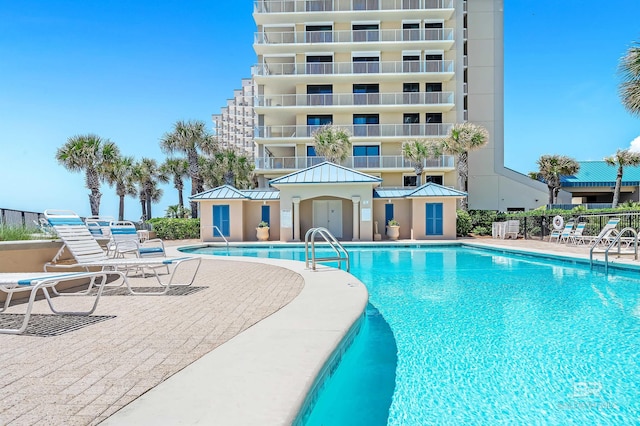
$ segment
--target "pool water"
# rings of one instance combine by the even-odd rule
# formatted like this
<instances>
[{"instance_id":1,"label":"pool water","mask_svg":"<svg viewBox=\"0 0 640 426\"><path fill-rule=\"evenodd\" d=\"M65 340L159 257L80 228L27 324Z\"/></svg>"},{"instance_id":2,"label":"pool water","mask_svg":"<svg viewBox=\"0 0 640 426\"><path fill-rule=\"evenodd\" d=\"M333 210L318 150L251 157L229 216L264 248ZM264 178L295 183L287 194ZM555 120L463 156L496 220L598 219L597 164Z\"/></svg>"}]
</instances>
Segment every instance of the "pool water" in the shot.
<instances>
[{"instance_id":1,"label":"pool water","mask_svg":"<svg viewBox=\"0 0 640 426\"><path fill-rule=\"evenodd\" d=\"M351 272L367 285L370 296L365 325L321 393L305 423L309 425L349 425L498 424L640 424L640 273L616 271L607 275L580 265L463 247L348 248L351 255ZM241 255L302 259L302 251L243 249Z\"/></svg>"}]
</instances>

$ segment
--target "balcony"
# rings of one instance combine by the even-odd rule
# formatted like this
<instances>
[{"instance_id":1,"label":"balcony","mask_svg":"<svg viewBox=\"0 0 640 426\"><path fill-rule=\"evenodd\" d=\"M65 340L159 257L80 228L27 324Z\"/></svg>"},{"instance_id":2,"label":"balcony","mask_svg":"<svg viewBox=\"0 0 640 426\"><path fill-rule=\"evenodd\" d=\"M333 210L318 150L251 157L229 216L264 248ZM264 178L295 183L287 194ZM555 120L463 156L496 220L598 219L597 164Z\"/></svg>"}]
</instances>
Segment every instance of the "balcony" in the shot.
<instances>
[{"instance_id":1,"label":"balcony","mask_svg":"<svg viewBox=\"0 0 640 426\"><path fill-rule=\"evenodd\" d=\"M329 94L303 94L281 95L260 95L255 97L255 108L266 107L307 107L330 106L344 106L348 107L356 105L400 106L405 105L454 105L454 92L403 92L401 93L351 93Z\"/></svg>"},{"instance_id":2,"label":"balcony","mask_svg":"<svg viewBox=\"0 0 640 426\"><path fill-rule=\"evenodd\" d=\"M454 9L453 0L254 0L254 13L261 13L322 12L335 11L362 11L393 10Z\"/></svg>"},{"instance_id":3,"label":"balcony","mask_svg":"<svg viewBox=\"0 0 640 426\"><path fill-rule=\"evenodd\" d=\"M364 156L348 157L344 162L340 163L343 166L356 169L415 169L414 164L408 159L401 155L394 156ZM270 157L266 158L255 158L255 170L296 170L301 169L315 165L325 161L325 157ZM436 158L423 160L423 169L454 169L455 165L454 156L444 155Z\"/></svg>"},{"instance_id":4,"label":"balcony","mask_svg":"<svg viewBox=\"0 0 640 426\"><path fill-rule=\"evenodd\" d=\"M413 137L443 137L447 135L452 125L449 123L442 123L422 124L419 123L415 124L371 124L337 125L350 132L353 137L397 138L410 136ZM312 138L313 132L323 126L309 125L285 125L283 126L259 126L255 128L254 135L255 138L270 139L276 138L280 139L287 138Z\"/></svg>"},{"instance_id":5,"label":"balcony","mask_svg":"<svg viewBox=\"0 0 640 426\"><path fill-rule=\"evenodd\" d=\"M403 29L391 30L357 30L351 31L347 30L339 31L303 31L295 32L291 31L281 32L272 31L262 32L256 32L254 35L254 43L258 45L296 44L307 43L343 43L376 42L441 41L454 41L454 31L450 28L432 29L410 30Z\"/></svg>"},{"instance_id":6,"label":"balcony","mask_svg":"<svg viewBox=\"0 0 640 426\"><path fill-rule=\"evenodd\" d=\"M383 74L430 73L437 74L454 72L454 61L450 60L431 60L427 61L392 61L350 62L321 62L299 63L288 62L284 63L280 62L271 62L254 65L253 70L253 76L292 76L299 75L303 76L314 75L345 75L368 74Z\"/></svg>"}]
</instances>

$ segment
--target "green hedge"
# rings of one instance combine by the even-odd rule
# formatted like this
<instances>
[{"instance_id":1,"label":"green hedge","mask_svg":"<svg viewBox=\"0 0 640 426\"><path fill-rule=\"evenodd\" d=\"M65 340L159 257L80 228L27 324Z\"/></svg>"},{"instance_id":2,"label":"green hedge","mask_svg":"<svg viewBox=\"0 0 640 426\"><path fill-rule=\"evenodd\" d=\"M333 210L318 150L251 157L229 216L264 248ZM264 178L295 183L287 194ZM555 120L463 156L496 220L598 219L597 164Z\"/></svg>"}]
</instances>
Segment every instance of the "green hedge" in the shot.
<instances>
[{"instance_id":1,"label":"green hedge","mask_svg":"<svg viewBox=\"0 0 640 426\"><path fill-rule=\"evenodd\" d=\"M200 219L166 218L154 218L147 221L150 223L158 238L169 240L186 239L200 239Z\"/></svg>"}]
</instances>

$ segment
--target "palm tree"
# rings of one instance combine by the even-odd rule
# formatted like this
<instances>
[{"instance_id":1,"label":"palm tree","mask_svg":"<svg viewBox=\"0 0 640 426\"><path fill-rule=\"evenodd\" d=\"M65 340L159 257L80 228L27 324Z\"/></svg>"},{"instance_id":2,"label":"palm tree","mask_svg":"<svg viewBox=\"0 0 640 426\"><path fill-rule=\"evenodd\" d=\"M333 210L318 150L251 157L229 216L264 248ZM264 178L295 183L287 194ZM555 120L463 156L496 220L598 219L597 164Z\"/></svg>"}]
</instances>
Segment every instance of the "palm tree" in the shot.
<instances>
[{"instance_id":1,"label":"palm tree","mask_svg":"<svg viewBox=\"0 0 640 426\"><path fill-rule=\"evenodd\" d=\"M65 144L56 150L56 160L67 169L74 172L79 171L84 171L86 186L91 192L89 197L91 212L92 216L98 216L99 212L101 195L100 191L100 187L105 178L105 170L120 154L118 147L113 142L102 138L94 134L87 134L85 135L77 135L69 138Z\"/></svg>"},{"instance_id":2,"label":"palm tree","mask_svg":"<svg viewBox=\"0 0 640 426\"><path fill-rule=\"evenodd\" d=\"M248 189L253 186L252 175L254 166L250 160L245 156L239 155L234 149L226 149L217 153L212 158L208 158L203 159L203 179L206 186L211 187L216 187L225 184L233 186L242 189Z\"/></svg>"},{"instance_id":3,"label":"palm tree","mask_svg":"<svg viewBox=\"0 0 640 426\"><path fill-rule=\"evenodd\" d=\"M160 145L163 152L170 154L177 153L184 153L189 165L189 175L191 179L191 195L194 195L204 190L199 165L199 152L207 154L211 154L215 153L217 143L215 137L206 130L206 124L202 121L179 121L175 123L173 132L164 134L160 141ZM192 201L191 205L192 217L198 218L198 204Z\"/></svg>"},{"instance_id":4,"label":"palm tree","mask_svg":"<svg viewBox=\"0 0 640 426\"><path fill-rule=\"evenodd\" d=\"M468 122L453 124L448 136L442 142L441 148L443 153L456 156L456 162L458 178L458 187L465 192L468 192L468 177L469 173L468 166L468 152L479 149L488 143L489 135L487 129L482 126ZM467 210L467 203L466 199L460 199L460 209Z\"/></svg>"},{"instance_id":5,"label":"palm tree","mask_svg":"<svg viewBox=\"0 0 640 426\"><path fill-rule=\"evenodd\" d=\"M167 182L167 179L160 172L156 160L148 158L142 158L138 164L137 162L134 173L136 180L139 184L140 199L142 203L143 215L143 221L152 218L152 202L157 201L161 198L162 190L157 188L158 182Z\"/></svg>"},{"instance_id":6,"label":"palm tree","mask_svg":"<svg viewBox=\"0 0 640 426\"><path fill-rule=\"evenodd\" d=\"M184 183L183 178L189 176L189 165L186 159L180 158L168 158L160 167L160 171L164 178L173 180L173 184L178 192L178 205L184 208L184 202L183 195Z\"/></svg>"},{"instance_id":7,"label":"palm tree","mask_svg":"<svg viewBox=\"0 0 640 426\"><path fill-rule=\"evenodd\" d=\"M124 220L124 200L126 195L135 196L137 193L135 185L134 170L135 162L133 157L129 156L119 157L105 169L105 178L108 184L115 187L119 200L119 207L118 220Z\"/></svg>"},{"instance_id":8,"label":"palm tree","mask_svg":"<svg viewBox=\"0 0 640 426\"><path fill-rule=\"evenodd\" d=\"M579 171L580 165L573 159L569 157L560 155L543 155L536 161L539 169L537 172L530 172L528 176L533 179L545 182L549 190L549 197L548 204L553 204L557 201L557 197L561 184L561 177L574 175Z\"/></svg>"},{"instance_id":9,"label":"palm tree","mask_svg":"<svg viewBox=\"0 0 640 426\"><path fill-rule=\"evenodd\" d=\"M618 167L615 187L612 204L612 208L616 208L618 205L624 166L638 166L640 163L640 153L630 151L629 149L622 150L618 149L614 155L604 158L604 161L609 165Z\"/></svg>"},{"instance_id":10,"label":"palm tree","mask_svg":"<svg viewBox=\"0 0 640 426\"><path fill-rule=\"evenodd\" d=\"M343 162L351 153L351 149L352 145L350 139L350 135L348 131L340 127L331 125L325 125L314 131L312 136L314 141L316 155L324 158L328 161L337 164Z\"/></svg>"},{"instance_id":11,"label":"palm tree","mask_svg":"<svg viewBox=\"0 0 640 426\"><path fill-rule=\"evenodd\" d=\"M619 72L622 77L622 83L620 84L619 91L624 107L633 114L640 116L640 43L635 43L626 53L621 59L619 65Z\"/></svg>"},{"instance_id":12,"label":"palm tree","mask_svg":"<svg viewBox=\"0 0 640 426\"><path fill-rule=\"evenodd\" d=\"M423 170L423 160L434 158L440 155L440 141L428 140L413 140L411 141L407 141L403 143L402 148L403 155L409 159L414 165L415 172L417 177L417 186L420 186L421 182L421 177Z\"/></svg>"}]
</instances>

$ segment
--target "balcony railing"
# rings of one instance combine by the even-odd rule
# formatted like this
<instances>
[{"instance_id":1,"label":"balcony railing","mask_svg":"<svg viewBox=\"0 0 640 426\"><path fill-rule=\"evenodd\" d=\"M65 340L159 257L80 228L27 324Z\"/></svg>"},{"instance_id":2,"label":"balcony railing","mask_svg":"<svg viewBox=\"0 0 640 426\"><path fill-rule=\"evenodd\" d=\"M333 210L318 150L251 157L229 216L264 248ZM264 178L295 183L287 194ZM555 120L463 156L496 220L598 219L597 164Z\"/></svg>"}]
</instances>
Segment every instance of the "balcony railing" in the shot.
<instances>
[{"instance_id":1,"label":"balcony railing","mask_svg":"<svg viewBox=\"0 0 640 426\"><path fill-rule=\"evenodd\" d=\"M254 0L254 11L257 13L276 13L299 12L355 11L370 10L411 10L434 9L453 9L453 0Z\"/></svg>"},{"instance_id":2,"label":"balcony railing","mask_svg":"<svg viewBox=\"0 0 640 426\"><path fill-rule=\"evenodd\" d=\"M277 107L286 106L290 107L319 106L343 106L366 105L431 105L454 104L454 92L403 92L401 93L352 93L330 94L302 94L280 95L260 95L255 97L255 107Z\"/></svg>"},{"instance_id":3,"label":"balcony railing","mask_svg":"<svg viewBox=\"0 0 640 426\"><path fill-rule=\"evenodd\" d=\"M273 31L261 32L255 32L254 37L254 43L267 45L274 44L313 43L343 43L366 42L392 42L415 41L454 41L454 33L453 29L447 28L443 29L418 29L374 30L357 30L327 31L277 32Z\"/></svg>"},{"instance_id":4,"label":"balcony railing","mask_svg":"<svg viewBox=\"0 0 640 426\"><path fill-rule=\"evenodd\" d=\"M253 67L253 74L257 76L284 75L337 75L360 74L381 74L404 73L450 73L454 72L454 62L451 60L431 60L429 61L386 61L380 62L376 61L362 62L337 62L285 63L266 63L258 64Z\"/></svg>"},{"instance_id":5,"label":"balcony railing","mask_svg":"<svg viewBox=\"0 0 640 426\"><path fill-rule=\"evenodd\" d=\"M361 156L349 157L340 164L346 167L358 169L378 169L382 168L391 169L406 169L415 167L412 161L400 155L394 156ZM300 169L313 166L326 160L324 157L270 157L255 159L255 166L257 170L274 169ZM454 156L445 155L430 159L423 160L422 166L429 169L446 168L451 169L455 167Z\"/></svg>"},{"instance_id":6,"label":"balcony railing","mask_svg":"<svg viewBox=\"0 0 640 426\"><path fill-rule=\"evenodd\" d=\"M349 132L355 137L422 137L426 136L433 137L443 137L447 135L452 125L449 123L432 123L422 124L419 123L415 124L369 124L337 125ZM259 138L308 138L312 137L314 132L322 127L314 125L288 125L283 126L259 126L255 128L254 137Z\"/></svg>"}]
</instances>

